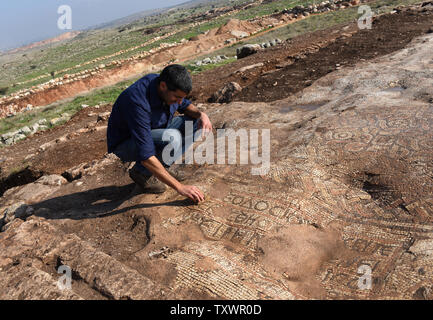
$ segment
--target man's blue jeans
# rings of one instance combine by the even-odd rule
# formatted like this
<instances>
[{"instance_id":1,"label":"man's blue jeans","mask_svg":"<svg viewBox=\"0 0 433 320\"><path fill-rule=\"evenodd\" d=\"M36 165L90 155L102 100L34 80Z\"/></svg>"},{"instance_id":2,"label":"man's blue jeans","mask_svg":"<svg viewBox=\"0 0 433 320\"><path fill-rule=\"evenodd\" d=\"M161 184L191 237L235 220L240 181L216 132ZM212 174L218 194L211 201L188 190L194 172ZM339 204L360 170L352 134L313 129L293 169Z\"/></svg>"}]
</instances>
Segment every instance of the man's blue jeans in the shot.
<instances>
[{"instance_id":1,"label":"man's blue jeans","mask_svg":"<svg viewBox=\"0 0 433 320\"><path fill-rule=\"evenodd\" d=\"M151 130L152 137L155 145L156 156L163 165L168 168L178 159L176 158L167 163L163 160L162 153L165 147L170 143L171 143L174 149L174 153L181 157L191 145L193 141L193 137L198 128L198 120L184 115L186 116L181 116L173 117L172 121L168 124L167 128L161 129L155 129ZM139 170L143 175L150 176L153 174L139 162L137 161L137 148L133 139L129 139L117 146L113 153L117 156L124 162L132 162L136 161L134 168ZM193 121L193 134L186 135L185 130L185 121ZM170 136L171 141L163 141L164 132Z\"/></svg>"}]
</instances>

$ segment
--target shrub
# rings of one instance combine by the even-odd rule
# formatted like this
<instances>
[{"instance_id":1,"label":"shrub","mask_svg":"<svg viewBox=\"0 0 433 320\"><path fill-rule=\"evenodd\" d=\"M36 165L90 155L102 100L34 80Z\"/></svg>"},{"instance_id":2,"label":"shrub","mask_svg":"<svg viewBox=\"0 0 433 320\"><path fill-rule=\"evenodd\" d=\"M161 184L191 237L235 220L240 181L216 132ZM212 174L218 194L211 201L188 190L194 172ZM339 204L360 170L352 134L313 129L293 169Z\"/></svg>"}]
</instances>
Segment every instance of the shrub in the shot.
<instances>
[{"instance_id":1,"label":"shrub","mask_svg":"<svg viewBox=\"0 0 433 320\"><path fill-rule=\"evenodd\" d=\"M6 95L9 89L9 87L0 87L0 95Z\"/></svg>"}]
</instances>

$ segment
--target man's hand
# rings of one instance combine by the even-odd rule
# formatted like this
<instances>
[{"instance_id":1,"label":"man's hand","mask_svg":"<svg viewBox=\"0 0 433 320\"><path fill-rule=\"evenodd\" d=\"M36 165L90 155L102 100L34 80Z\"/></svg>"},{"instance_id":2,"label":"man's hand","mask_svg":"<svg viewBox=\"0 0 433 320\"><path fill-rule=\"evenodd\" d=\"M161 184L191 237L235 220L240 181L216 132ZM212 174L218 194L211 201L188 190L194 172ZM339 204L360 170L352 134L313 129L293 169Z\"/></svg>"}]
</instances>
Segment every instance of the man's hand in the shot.
<instances>
[{"instance_id":1,"label":"man's hand","mask_svg":"<svg viewBox=\"0 0 433 320\"><path fill-rule=\"evenodd\" d=\"M203 137L203 136L210 132L212 132L213 128L210 120L208 116L203 112L201 112L201 115L199 119L199 124L198 128L203 130L202 133L202 139Z\"/></svg>"},{"instance_id":2,"label":"man's hand","mask_svg":"<svg viewBox=\"0 0 433 320\"><path fill-rule=\"evenodd\" d=\"M190 198L192 200L197 203L203 201L204 201L204 196L202 192L196 187L194 186L183 185L176 191L183 196Z\"/></svg>"},{"instance_id":3,"label":"man's hand","mask_svg":"<svg viewBox=\"0 0 433 320\"><path fill-rule=\"evenodd\" d=\"M150 172L155 175L155 177L175 190L181 195L189 198L196 203L204 200L204 195L197 187L184 185L182 184L169 174L169 172L164 168L159 160L154 156L153 156L148 159L144 161L142 161L142 165L146 167Z\"/></svg>"},{"instance_id":4,"label":"man's hand","mask_svg":"<svg viewBox=\"0 0 433 320\"><path fill-rule=\"evenodd\" d=\"M205 113L200 111L192 104L190 104L185 110L185 114L188 116L199 120L198 129L202 129L202 137L203 139L204 135L213 130L211 122L209 118Z\"/></svg>"}]
</instances>

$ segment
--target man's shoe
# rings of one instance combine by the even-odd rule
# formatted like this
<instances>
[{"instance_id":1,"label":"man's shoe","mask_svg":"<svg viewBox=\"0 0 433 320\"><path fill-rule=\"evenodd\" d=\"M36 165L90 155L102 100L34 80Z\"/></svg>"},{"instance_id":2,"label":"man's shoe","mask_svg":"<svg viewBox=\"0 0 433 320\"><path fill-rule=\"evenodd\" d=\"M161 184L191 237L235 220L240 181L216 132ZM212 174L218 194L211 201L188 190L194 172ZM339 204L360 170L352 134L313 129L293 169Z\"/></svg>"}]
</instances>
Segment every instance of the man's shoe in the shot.
<instances>
[{"instance_id":1,"label":"man's shoe","mask_svg":"<svg viewBox=\"0 0 433 320\"><path fill-rule=\"evenodd\" d=\"M184 173L177 169L170 167L171 168L166 168L166 169L170 174L171 175L177 180L181 182L182 181L186 180L186 175Z\"/></svg>"},{"instance_id":2,"label":"man's shoe","mask_svg":"<svg viewBox=\"0 0 433 320\"><path fill-rule=\"evenodd\" d=\"M145 185L140 187L142 188L144 192L148 193L152 193L157 194L163 193L167 190L167 186L156 178L157 177L151 176L153 177L150 177Z\"/></svg>"},{"instance_id":3,"label":"man's shoe","mask_svg":"<svg viewBox=\"0 0 433 320\"><path fill-rule=\"evenodd\" d=\"M160 194L165 192L167 188L166 185L153 176L146 176L144 175L136 169L134 168L133 168L129 170L129 174L130 178L145 192L148 193Z\"/></svg>"}]
</instances>

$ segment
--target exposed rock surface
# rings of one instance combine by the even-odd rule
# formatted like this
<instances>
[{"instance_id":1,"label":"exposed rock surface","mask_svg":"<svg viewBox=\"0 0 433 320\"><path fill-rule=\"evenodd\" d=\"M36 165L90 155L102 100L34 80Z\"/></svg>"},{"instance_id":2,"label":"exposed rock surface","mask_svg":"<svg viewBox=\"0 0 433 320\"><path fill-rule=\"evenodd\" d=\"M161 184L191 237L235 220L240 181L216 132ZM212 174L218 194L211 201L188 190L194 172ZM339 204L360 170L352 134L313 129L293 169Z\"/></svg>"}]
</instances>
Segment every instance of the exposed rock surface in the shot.
<instances>
[{"instance_id":1,"label":"exposed rock surface","mask_svg":"<svg viewBox=\"0 0 433 320\"><path fill-rule=\"evenodd\" d=\"M366 299L427 299L431 297L433 270L431 259L433 235L433 77L433 34L426 34L398 52L348 68L342 68L316 81L305 90L287 99L270 103L250 103L210 104L199 106L209 114L216 128L270 129L271 154L269 170L258 177L250 173L260 165L196 164L183 169L189 176L187 183L196 185L206 193L206 202L195 206L171 190L161 195L140 194L128 178L127 166L111 155L68 169L74 182L60 185L35 182L8 190L0 200L8 213L20 211L0 235L0 299L94 299L172 299L176 298L275 299L347 298ZM62 265L70 267L74 275L71 290L59 290L57 268ZM371 270L371 288L362 288L359 284L367 269ZM35 210L29 217L18 209L24 205Z\"/></svg>"}]
</instances>

